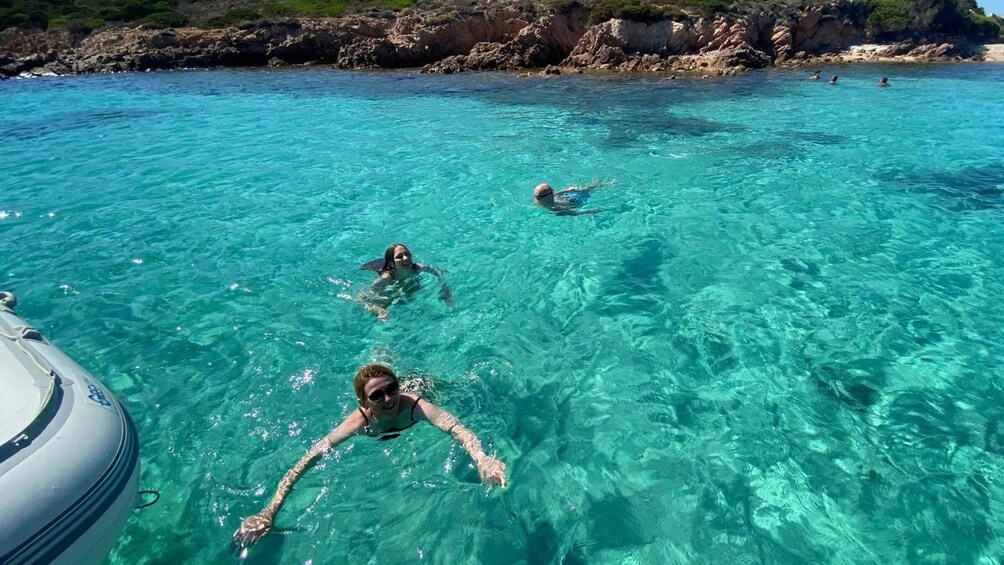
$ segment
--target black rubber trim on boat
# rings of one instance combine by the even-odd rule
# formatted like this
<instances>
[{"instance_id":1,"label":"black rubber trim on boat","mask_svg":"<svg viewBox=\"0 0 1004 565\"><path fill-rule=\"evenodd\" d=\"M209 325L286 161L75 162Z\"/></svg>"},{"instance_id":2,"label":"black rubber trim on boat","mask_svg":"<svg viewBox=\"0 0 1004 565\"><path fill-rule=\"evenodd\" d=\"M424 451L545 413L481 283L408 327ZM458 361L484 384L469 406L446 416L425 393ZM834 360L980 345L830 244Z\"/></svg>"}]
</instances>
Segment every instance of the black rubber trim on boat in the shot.
<instances>
[{"instance_id":1,"label":"black rubber trim on boat","mask_svg":"<svg viewBox=\"0 0 1004 565\"><path fill-rule=\"evenodd\" d=\"M64 392L62 386L62 380L55 371L49 371L52 382L49 395L39 412L26 428L13 438L0 445L0 465L28 446L44 432L54 419L59 411L64 397Z\"/></svg>"}]
</instances>

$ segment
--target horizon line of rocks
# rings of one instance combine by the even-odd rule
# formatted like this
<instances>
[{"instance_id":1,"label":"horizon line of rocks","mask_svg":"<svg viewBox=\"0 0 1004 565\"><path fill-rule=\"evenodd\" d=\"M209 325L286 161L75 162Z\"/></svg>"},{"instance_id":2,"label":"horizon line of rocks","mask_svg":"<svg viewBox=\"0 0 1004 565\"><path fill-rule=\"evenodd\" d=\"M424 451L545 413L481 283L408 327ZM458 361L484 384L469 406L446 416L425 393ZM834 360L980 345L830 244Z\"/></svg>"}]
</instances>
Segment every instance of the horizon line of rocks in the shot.
<instances>
[{"instance_id":1,"label":"horizon line of rocks","mask_svg":"<svg viewBox=\"0 0 1004 565\"><path fill-rule=\"evenodd\" d=\"M468 71L544 69L545 74L591 70L630 72L667 72L701 76L727 75L774 65L811 64L821 61L840 62L838 54L865 40L865 34L840 15L848 3L839 3L807 8L793 18L768 14L646 22L614 19L590 25L588 8L576 5L532 19L512 7L459 16L446 20L414 14L392 18L355 17L275 23L224 29L183 28L160 30L129 28L99 30L81 38L67 32L28 33L15 30L0 31L0 78L196 68L273 66L321 64L343 69L413 68L432 73L451 73ZM871 54L875 58L902 58L927 61L979 59L979 50L962 40L922 43L908 39Z\"/></svg>"}]
</instances>

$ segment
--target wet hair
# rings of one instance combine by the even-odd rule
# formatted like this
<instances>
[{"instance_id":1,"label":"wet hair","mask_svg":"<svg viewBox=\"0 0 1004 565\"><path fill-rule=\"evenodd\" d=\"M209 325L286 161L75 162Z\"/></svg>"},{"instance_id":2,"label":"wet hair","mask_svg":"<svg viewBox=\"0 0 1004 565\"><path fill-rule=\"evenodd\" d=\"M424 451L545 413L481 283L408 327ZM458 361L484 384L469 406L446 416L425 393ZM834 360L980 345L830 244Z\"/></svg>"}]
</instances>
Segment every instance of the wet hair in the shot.
<instances>
[{"instance_id":1,"label":"wet hair","mask_svg":"<svg viewBox=\"0 0 1004 565\"><path fill-rule=\"evenodd\" d=\"M353 386L360 406L365 408L367 399L364 390L365 384L370 380L382 377L390 377L395 383L399 382L397 377L391 368L380 364L368 364L361 367L355 376Z\"/></svg>"},{"instance_id":2,"label":"wet hair","mask_svg":"<svg viewBox=\"0 0 1004 565\"><path fill-rule=\"evenodd\" d=\"M382 273L390 273L396 269L394 258L395 252L398 247L403 248L411 254L410 250L404 245L400 243L393 243L386 248L384 255L384 264L380 271ZM416 269L414 258L412 258L412 269Z\"/></svg>"}]
</instances>

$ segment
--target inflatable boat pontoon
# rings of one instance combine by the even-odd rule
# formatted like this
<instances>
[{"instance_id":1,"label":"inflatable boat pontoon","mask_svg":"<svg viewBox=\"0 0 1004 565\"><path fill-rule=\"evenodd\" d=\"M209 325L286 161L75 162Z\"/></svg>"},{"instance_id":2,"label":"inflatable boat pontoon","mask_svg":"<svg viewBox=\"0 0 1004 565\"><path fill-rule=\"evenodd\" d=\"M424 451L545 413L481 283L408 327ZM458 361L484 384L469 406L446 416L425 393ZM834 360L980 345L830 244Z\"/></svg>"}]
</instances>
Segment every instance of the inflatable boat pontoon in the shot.
<instances>
[{"instance_id":1,"label":"inflatable boat pontoon","mask_svg":"<svg viewBox=\"0 0 1004 565\"><path fill-rule=\"evenodd\" d=\"M127 517L136 504L139 469L139 445L134 426L125 410L103 385L13 313L14 299L8 292L0 294L0 443L0 565L97 563L104 559L117 539Z\"/></svg>"}]
</instances>

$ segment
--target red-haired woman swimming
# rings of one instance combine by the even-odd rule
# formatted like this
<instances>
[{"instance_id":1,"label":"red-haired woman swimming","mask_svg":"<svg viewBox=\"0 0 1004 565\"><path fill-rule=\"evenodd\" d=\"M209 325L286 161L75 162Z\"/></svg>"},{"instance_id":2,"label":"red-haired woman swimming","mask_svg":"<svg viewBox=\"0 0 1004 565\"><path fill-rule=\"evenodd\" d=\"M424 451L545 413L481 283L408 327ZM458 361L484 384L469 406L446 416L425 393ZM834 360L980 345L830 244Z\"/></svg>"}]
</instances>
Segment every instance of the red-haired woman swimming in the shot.
<instances>
[{"instance_id":1,"label":"red-haired woman swimming","mask_svg":"<svg viewBox=\"0 0 1004 565\"><path fill-rule=\"evenodd\" d=\"M271 500L263 510L244 519L233 535L232 543L235 548L249 547L263 537L271 528L274 518L295 483L319 457L350 437L361 434L383 441L398 437L402 432L421 421L425 421L451 435L472 458L483 482L506 486L505 464L484 452L479 440L473 432L461 424L454 415L415 395L401 392L400 384L393 370L383 365L371 364L361 368L354 378L354 388L360 407L352 412L323 438L314 444L282 478Z\"/></svg>"}]
</instances>

